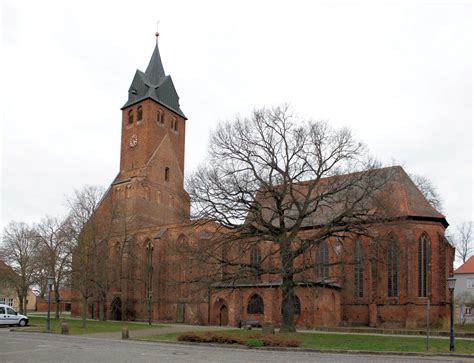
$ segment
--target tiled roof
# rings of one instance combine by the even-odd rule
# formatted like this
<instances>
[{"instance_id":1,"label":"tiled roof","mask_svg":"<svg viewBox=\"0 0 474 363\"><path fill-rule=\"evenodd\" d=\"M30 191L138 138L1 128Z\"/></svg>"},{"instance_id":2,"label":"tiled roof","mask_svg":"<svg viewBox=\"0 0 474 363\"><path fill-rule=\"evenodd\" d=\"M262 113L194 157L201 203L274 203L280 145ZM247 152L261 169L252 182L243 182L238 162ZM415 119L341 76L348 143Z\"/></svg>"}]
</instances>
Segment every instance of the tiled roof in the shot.
<instances>
[{"instance_id":1,"label":"tiled roof","mask_svg":"<svg viewBox=\"0 0 474 363\"><path fill-rule=\"evenodd\" d=\"M360 180L359 184L363 190L364 184L364 180L388 180L376 194L378 195L377 200L383 204L373 206L372 210L377 210L380 216L388 219L411 218L409 219L440 221L446 228L448 225L445 216L432 207L419 189L410 178L400 165L378 169L364 172L340 175L320 179L314 191L315 194L320 193L326 193L330 190L336 190L339 186L354 180ZM326 209L324 206L319 207L317 211L305 219L302 224L303 227L308 227L322 225L339 214L344 212L344 203L336 200L344 201L343 194L338 200L338 193L333 195L336 202ZM305 195L305 188L308 188L315 181L308 181L299 183L294 185L294 190L298 190L297 194ZM272 218L273 209L270 207L263 212L263 218ZM297 216L297 209L288 212L289 218ZM264 198L263 194L258 199ZM361 177L365 173L366 177Z\"/></svg>"},{"instance_id":2,"label":"tiled roof","mask_svg":"<svg viewBox=\"0 0 474 363\"><path fill-rule=\"evenodd\" d=\"M137 70L129 90L129 97L122 109L137 103L146 99L151 99L171 110L182 117L186 118L180 108L179 103L179 97L177 93L172 80L170 76L165 74L159 51L158 44L156 44L154 51L147 68L145 72Z\"/></svg>"},{"instance_id":3,"label":"tiled roof","mask_svg":"<svg viewBox=\"0 0 474 363\"><path fill-rule=\"evenodd\" d=\"M462 265L457 269L453 272L456 274L465 273L473 273L474 275L474 255L473 255Z\"/></svg>"}]
</instances>

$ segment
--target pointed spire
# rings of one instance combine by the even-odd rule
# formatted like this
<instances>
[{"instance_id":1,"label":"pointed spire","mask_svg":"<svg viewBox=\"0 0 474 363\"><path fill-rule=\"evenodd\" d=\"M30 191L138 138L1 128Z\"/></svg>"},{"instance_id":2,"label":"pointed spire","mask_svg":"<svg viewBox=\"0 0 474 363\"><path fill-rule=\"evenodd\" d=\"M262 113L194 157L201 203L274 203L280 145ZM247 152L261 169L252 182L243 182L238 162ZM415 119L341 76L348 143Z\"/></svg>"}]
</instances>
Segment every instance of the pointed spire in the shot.
<instances>
[{"instance_id":1,"label":"pointed spire","mask_svg":"<svg viewBox=\"0 0 474 363\"><path fill-rule=\"evenodd\" d=\"M165 72L162 63L159 51L158 42L156 45L148 66L145 72L146 78L154 85L159 84L161 80L165 77Z\"/></svg>"}]
</instances>

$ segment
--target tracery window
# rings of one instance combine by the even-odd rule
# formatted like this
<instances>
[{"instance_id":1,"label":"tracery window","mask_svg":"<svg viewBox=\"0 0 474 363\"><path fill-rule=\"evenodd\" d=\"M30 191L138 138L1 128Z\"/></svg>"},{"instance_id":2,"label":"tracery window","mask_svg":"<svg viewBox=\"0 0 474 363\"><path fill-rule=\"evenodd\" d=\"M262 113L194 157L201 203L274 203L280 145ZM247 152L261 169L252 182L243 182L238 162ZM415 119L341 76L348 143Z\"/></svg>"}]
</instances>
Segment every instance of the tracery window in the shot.
<instances>
[{"instance_id":1,"label":"tracery window","mask_svg":"<svg viewBox=\"0 0 474 363\"><path fill-rule=\"evenodd\" d=\"M260 295L256 294L253 294L250 298L248 302L247 309L247 313L250 314L264 314L264 307L263 300Z\"/></svg>"},{"instance_id":2,"label":"tracery window","mask_svg":"<svg viewBox=\"0 0 474 363\"><path fill-rule=\"evenodd\" d=\"M327 242L321 242L318 247L316 251L316 265L315 263L316 274L317 278L322 279L329 277L329 260L328 247Z\"/></svg>"},{"instance_id":3,"label":"tracery window","mask_svg":"<svg viewBox=\"0 0 474 363\"><path fill-rule=\"evenodd\" d=\"M428 258L428 239L426 235L427 234L423 234L418 241L418 297L427 297L427 280Z\"/></svg>"},{"instance_id":4,"label":"tracery window","mask_svg":"<svg viewBox=\"0 0 474 363\"><path fill-rule=\"evenodd\" d=\"M358 239L354 243L354 297L359 298L363 298L363 246L362 241Z\"/></svg>"},{"instance_id":5,"label":"tracery window","mask_svg":"<svg viewBox=\"0 0 474 363\"><path fill-rule=\"evenodd\" d=\"M398 297L398 250L397 243L394 236L390 236L389 241L387 247L387 259L386 263L387 271L387 293L388 297Z\"/></svg>"}]
</instances>

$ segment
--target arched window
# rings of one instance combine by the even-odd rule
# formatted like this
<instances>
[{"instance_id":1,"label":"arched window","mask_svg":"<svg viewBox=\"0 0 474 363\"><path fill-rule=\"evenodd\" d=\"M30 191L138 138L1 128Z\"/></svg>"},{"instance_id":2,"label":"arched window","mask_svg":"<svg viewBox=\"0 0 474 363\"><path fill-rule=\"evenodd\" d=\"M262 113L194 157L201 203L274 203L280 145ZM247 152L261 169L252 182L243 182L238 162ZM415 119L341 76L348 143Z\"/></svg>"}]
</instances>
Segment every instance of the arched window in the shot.
<instances>
[{"instance_id":1,"label":"arched window","mask_svg":"<svg viewBox=\"0 0 474 363\"><path fill-rule=\"evenodd\" d=\"M426 235L427 234L423 234L418 241L418 297L427 297L427 280L428 258L428 239Z\"/></svg>"},{"instance_id":2,"label":"arched window","mask_svg":"<svg viewBox=\"0 0 474 363\"><path fill-rule=\"evenodd\" d=\"M318 247L316 251L316 262L315 266L316 270L316 274L317 278L322 279L329 277L329 261L328 246L326 242L321 242Z\"/></svg>"},{"instance_id":3,"label":"arched window","mask_svg":"<svg viewBox=\"0 0 474 363\"><path fill-rule=\"evenodd\" d=\"M161 191L158 190L157 193L157 198L156 196L157 203L161 203L162 202L161 197L162 199L161 195Z\"/></svg>"},{"instance_id":4,"label":"arched window","mask_svg":"<svg viewBox=\"0 0 474 363\"><path fill-rule=\"evenodd\" d=\"M359 298L363 298L363 246L362 241L359 239L354 242L354 297Z\"/></svg>"},{"instance_id":5,"label":"arched window","mask_svg":"<svg viewBox=\"0 0 474 363\"><path fill-rule=\"evenodd\" d=\"M143 115L143 111L142 106L138 106L137 111L137 121L142 121Z\"/></svg>"},{"instance_id":6,"label":"arched window","mask_svg":"<svg viewBox=\"0 0 474 363\"><path fill-rule=\"evenodd\" d=\"M260 250L258 246L256 246L252 248L251 253L251 259L250 263L253 269L259 270L261 267L261 257Z\"/></svg>"},{"instance_id":7,"label":"arched window","mask_svg":"<svg viewBox=\"0 0 474 363\"><path fill-rule=\"evenodd\" d=\"M156 116L156 120L159 124L163 125L164 123L163 111L160 109L159 111L158 109Z\"/></svg>"},{"instance_id":8,"label":"arched window","mask_svg":"<svg viewBox=\"0 0 474 363\"><path fill-rule=\"evenodd\" d=\"M263 300L260 295L256 294L253 294L250 298L248 302L247 309L247 313L250 314L264 314L264 307Z\"/></svg>"},{"instance_id":9,"label":"arched window","mask_svg":"<svg viewBox=\"0 0 474 363\"><path fill-rule=\"evenodd\" d=\"M175 117L172 118L171 129L177 132L178 130L178 125L177 118Z\"/></svg>"},{"instance_id":10,"label":"arched window","mask_svg":"<svg viewBox=\"0 0 474 363\"><path fill-rule=\"evenodd\" d=\"M166 167L165 170L165 181L169 181L170 174L170 170L169 167Z\"/></svg>"},{"instance_id":11,"label":"arched window","mask_svg":"<svg viewBox=\"0 0 474 363\"><path fill-rule=\"evenodd\" d=\"M397 243L393 235L391 235L388 242L387 249L387 261L386 265L387 269L387 293L388 297L398 297L398 252Z\"/></svg>"},{"instance_id":12,"label":"arched window","mask_svg":"<svg viewBox=\"0 0 474 363\"><path fill-rule=\"evenodd\" d=\"M129 124L133 124L134 118L133 111L131 108L128 112L128 122Z\"/></svg>"}]
</instances>

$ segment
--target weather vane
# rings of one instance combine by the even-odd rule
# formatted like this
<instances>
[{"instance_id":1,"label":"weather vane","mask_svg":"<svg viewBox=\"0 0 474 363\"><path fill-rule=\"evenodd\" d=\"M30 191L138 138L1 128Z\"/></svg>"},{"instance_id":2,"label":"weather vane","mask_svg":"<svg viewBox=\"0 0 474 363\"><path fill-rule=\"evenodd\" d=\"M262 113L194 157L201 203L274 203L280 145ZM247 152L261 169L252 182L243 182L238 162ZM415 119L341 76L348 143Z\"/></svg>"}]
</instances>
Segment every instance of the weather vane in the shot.
<instances>
[{"instance_id":1,"label":"weather vane","mask_svg":"<svg viewBox=\"0 0 474 363\"><path fill-rule=\"evenodd\" d=\"M156 30L155 35L158 39L159 33L158 28L160 21L159 19L156 23Z\"/></svg>"}]
</instances>

